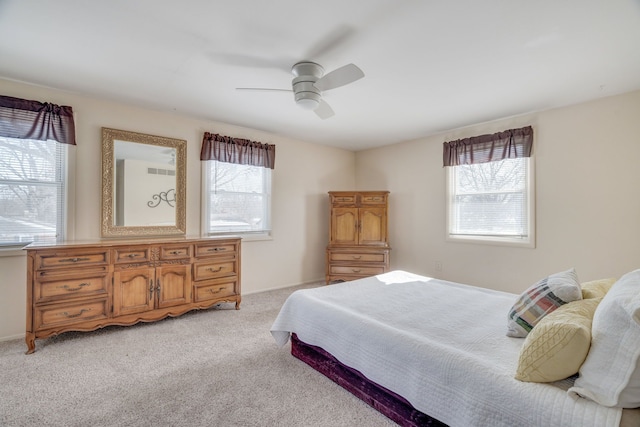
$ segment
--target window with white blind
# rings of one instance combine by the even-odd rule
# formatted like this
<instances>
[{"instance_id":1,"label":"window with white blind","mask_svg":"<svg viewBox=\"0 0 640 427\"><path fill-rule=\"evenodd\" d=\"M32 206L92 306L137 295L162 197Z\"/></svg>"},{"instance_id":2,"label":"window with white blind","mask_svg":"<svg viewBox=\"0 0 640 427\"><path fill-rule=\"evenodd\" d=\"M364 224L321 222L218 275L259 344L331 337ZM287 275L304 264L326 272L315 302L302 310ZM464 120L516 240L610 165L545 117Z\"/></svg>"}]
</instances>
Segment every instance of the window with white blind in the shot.
<instances>
[{"instance_id":1,"label":"window with white blind","mask_svg":"<svg viewBox=\"0 0 640 427\"><path fill-rule=\"evenodd\" d=\"M66 203L66 181L68 144L62 144L55 141L45 141L0 137L0 246L22 245L31 242L58 238L64 235Z\"/></svg>"},{"instance_id":2,"label":"window with white blind","mask_svg":"<svg viewBox=\"0 0 640 427\"><path fill-rule=\"evenodd\" d=\"M216 161L203 161L204 193L204 217L203 226L206 234L211 235L238 234L260 236L268 236L271 231L271 169L260 166L246 165Z\"/></svg>"},{"instance_id":3,"label":"window with white blind","mask_svg":"<svg viewBox=\"0 0 640 427\"><path fill-rule=\"evenodd\" d=\"M448 168L448 237L452 240L479 241L499 243L509 243L532 247L534 245L533 164L531 157L524 157L483 163L458 165Z\"/></svg>"}]
</instances>

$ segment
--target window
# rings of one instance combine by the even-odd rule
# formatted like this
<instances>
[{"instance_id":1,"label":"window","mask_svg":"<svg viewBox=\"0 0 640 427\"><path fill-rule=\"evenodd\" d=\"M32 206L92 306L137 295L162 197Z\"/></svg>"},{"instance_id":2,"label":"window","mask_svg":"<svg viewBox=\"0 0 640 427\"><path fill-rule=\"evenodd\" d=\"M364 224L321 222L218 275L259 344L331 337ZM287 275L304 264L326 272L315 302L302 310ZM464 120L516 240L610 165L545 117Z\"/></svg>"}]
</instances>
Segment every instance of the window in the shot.
<instances>
[{"instance_id":1,"label":"window","mask_svg":"<svg viewBox=\"0 0 640 427\"><path fill-rule=\"evenodd\" d=\"M204 226L206 234L255 234L269 235L271 230L270 212L271 202L271 169L259 166L246 165L216 161L207 161L203 163L205 181L204 186L205 195Z\"/></svg>"},{"instance_id":2,"label":"window","mask_svg":"<svg viewBox=\"0 0 640 427\"><path fill-rule=\"evenodd\" d=\"M533 131L530 126L519 129L513 129L489 135L484 135L444 143L443 160L444 166L448 167L447 180L447 232L449 240L457 240L514 244L530 247L535 245L534 220L534 192L533 161L531 157L533 138Z\"/></svg>"},{"instance_id":3,"label":"window","mask_svg":"<svg viewBox=\"0 0 640 427\"><path fill-rule=\"evenodd\" d=\"M448 172L448 232L451 239L481 240L486 241L519 243L526 245L533 245L533 216L532 161L528 158L517 158L485 163L450 167Z\"/></svg>"},{"instance_id":4,"label":"window","mask_svg":"<svg viewBox=\"0 0 640 427\"><path fill-rule=\"evenodd\" d=\"M203 212L202 221L203 232L208 235L237 234L260 236L268 236L271 232L271 172L275 164L275 145L263 143L206 132L203 137L201 156L203 164Z\"/></svg>"},{"instance_id":5,"label":"window","mask_svg":"<svg viewBox=\"0 0 640 427\"><path fill-rule=\"evenodd\" d=\"M67 156L68 144L61 144L55 141L45 141L0 137L0 245L8 246L64 236L65 224Z\"/></svg>"}]
</instances>

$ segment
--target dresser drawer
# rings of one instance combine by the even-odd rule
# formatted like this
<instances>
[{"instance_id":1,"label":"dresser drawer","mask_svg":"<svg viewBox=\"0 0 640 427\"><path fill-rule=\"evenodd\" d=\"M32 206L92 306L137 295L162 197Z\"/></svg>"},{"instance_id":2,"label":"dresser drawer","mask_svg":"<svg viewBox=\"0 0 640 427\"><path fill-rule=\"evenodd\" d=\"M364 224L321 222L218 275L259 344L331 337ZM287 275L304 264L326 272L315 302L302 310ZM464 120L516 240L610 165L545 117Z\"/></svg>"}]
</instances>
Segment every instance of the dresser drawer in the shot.
<instances>
[{"instance_id":1,"label":"dresser drawer","mask_svg":"<svg viewBox=\"0 0 640 427\"><path fill-rule=\"evenodd\" d=\"M108 303L107 299L102 299L98 300L92 300L67 304L36 305L34 315L34 325L36 330L60 326L67 324L73 324L82 321L101 319L106 319L108 316Z\"/></svg>"},{"instance_id":2,"label":"dresser drawer","mask_svg":"<svg viewBox=\"0 0 640 427\"><path fill-rule=\"evenodd\" d=\"M192 245L166 245L160 247L160 259L165 260L186 259L191 257L192 249Z\"/></svg>"},{"instance_id":3,"label":"dresser drawer","mask_svg":"<svg viewBox=\"0 0 640 427\"><path fill-rule=\"evenodd\" d=\"M108 294L109 279L109 275L105 272L98 271L93 273L84 271L77 274L67 274L63 277L57 276L53 276L50 278L42 278L34 282L34 299L37 304L49 300L64 299L104 294Z\"/></svg>"},{"instance_id":4,"label":"dresser drawer","mask_svg":"<svg viewBox=\"0 0 640 427\"><path fill-rule=\"evenodd\" d=\"M366 275L368 276L380 274L385 272L385 266L354 266L330 265L330 274L345 274Z\"/></svg>"},{"instance_id":5,"label":"dresser drawer","mask_svg":"<svg viewBox=\"0 0 640 427\"><path fill-rule=\"evenodd\" d=\"M109 261L109 253L105 250L95 250L97 251L67 252L62 251L56 252L44 252L36 254L35 259L35 266L36 270L63 268L74 267L76 266L81 267L88 266L107 265Z\"/></svg>"},{"instance_id":6,"label":"dresser drawer","mask_svg":"<svg viewBox=\"0 0 640 427\"><path fill-rule=\"evenodd\" d=\"M231 260L226 262L224 261L220 262L200 263L194 264L193 278L197 281L204 280L228 276L236 274L236 262Z\"/></svg>"},{"instance_id":7,"label":"dresser drawer","mask_svg":"<svg viewBox=\"0 0 640 427\"><path fill-rule=\"evenodd\" d=\"M236 294L236 280L234 280L209 282L201 284L195 285L195 302L199 302L231 296Z\"/></svg>"},{"instance_id":8,"label":"dresser drawer","mask_svg":"<svg viewBox=\"0 0 640 427\"><path fill-rule=\"evenodd\" d=\"M330 255L330 261L337 261L360 262L385 262L385 253L353 253L331 252Z\"/></svg>"},{"instance_id":9,"label":"dresser drawer","mask_svg":"<svg viewBox=\"0 0 640 427\"><path fill-rule=\"evenodd\" d=\"M126 263L131 263L148 262L150 259L150 246L143 246L139 247L114 248L114 262L119 264Z\"/></svg>"},{"instance_id":10,"label":"dresser drawer","mask_svg":"<svg viewBox=\"0 0 640 427\"><path fill-rule=\"evenodd\" d=\"M224 242L216 243L212 243L208 242L205 244L195 244L195 256L199 258L202 257L206 257L223 255L227 255L234 256L236 253L236 245L233 243Z\"/></svg>"}]
</instances>

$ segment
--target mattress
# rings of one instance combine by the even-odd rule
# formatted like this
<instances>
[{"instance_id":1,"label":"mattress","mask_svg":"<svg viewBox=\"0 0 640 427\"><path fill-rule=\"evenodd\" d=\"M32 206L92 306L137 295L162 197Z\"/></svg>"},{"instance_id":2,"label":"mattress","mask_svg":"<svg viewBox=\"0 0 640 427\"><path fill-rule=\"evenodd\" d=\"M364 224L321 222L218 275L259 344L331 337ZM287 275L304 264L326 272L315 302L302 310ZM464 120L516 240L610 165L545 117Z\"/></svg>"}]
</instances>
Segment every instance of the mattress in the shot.
<instances>
[{"instance_id":1,"label":"mattress","mask_svg":"<svg viewBox=\"0 0 640 427\"><path fill-rule=\"evenodd\" d=\"M573 379L551 384L522 383L513 378L523 339L506 337L506 315L517 295L438 280L401 271L395 271L370 278L295 292L287 299L273 325L271 331L278 345L285 345L293 332L305 343L322 348L343 364L356 370L373 382L402 397L419 411L452 426L492 425L497 426L619 426L623 410L603 407L589 400L570 397L565 391L572 385Z\"/></svg>"}]
</instances>

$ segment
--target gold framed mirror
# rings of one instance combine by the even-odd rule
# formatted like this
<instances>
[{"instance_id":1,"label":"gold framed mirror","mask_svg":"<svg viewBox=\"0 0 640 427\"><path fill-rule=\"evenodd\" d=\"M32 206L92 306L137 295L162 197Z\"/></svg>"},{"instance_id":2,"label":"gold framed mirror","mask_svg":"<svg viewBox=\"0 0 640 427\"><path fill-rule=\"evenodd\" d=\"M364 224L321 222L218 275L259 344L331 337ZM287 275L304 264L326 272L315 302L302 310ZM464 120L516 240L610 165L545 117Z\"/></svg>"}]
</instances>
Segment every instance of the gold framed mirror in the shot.
<instances>
[{"instance_id":1,"label":"gold framed mirror","mask_svg":"<svg viewBox=\"0 0 640 427\"><path fill-rule=\"evenodd\" d=\"M184 235L186 228L186 140L176 139L102 127L102 219L101 236L106 237L124 237L143 236Z\"/></svg>"}]
</instances>

